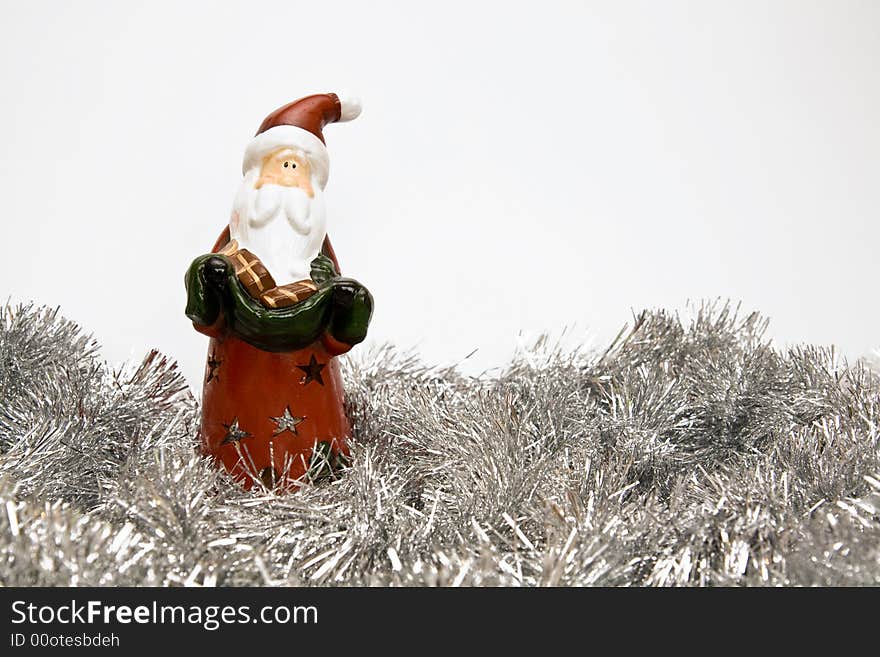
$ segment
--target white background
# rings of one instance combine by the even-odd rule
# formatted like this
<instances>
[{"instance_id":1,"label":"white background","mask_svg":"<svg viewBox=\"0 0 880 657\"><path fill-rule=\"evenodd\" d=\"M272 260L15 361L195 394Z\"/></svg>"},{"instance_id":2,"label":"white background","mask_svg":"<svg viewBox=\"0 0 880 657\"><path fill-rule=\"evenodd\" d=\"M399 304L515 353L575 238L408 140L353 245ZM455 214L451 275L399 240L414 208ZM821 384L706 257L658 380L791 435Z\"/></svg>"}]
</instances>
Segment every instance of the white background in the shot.
<instances>
[{"instance_id":1,"label":"white background","mask_svg":"<svg viewBox=\"0 0 880 657\"><path fill-rule=\"evenodd\" d=\"M880 189L880 2L486 2L390 3L372 2L52 3L3 0L0 18L0 208L4 240L0 285L1 297L55 305L96 335L111 362L140 358L152 346L177 359L193 384L201 379L206 343L184 317L183 274L192 258L208 250L227 220L245 145L268 111L313 91L357 91L365 104L357 122L326 128L330 153L329 230L345 272L367 284L377 301L370 341L416 348L428 363L453 363L478 350L464 366L471 371L502 366L521 338L574 326L573 341L607 340L641 307L684 308L686 300L728 296L768 315L778 342L836 343L850 358L866 354L879 343L877 290Z\"/></svg>"}]
</instances>

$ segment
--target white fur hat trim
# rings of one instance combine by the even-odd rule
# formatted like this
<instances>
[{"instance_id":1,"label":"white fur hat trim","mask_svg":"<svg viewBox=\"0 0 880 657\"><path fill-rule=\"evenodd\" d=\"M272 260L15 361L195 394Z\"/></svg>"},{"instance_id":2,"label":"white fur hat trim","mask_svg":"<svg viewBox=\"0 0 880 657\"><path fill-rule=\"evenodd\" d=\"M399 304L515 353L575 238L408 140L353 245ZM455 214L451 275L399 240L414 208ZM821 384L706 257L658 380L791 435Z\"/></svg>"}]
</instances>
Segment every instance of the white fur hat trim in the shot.
<instances>
[{"instance_id":1,"label":"white fur hat trim","mask_svg":"<svg viewBox=\"0 0 880 657\"><path fill-rule=\"evenodd\" d=\"M256 136L250 141L246 148L243 163L243 174L247 172L256 166L260 166L264 157L276 150L286 147L303 152L308 158L312 168L312 173L323 190L327 182L329 174L329 153L324 143L309 131L295 126L287 125L280 125L271 128Z\"/></svg>"}]
</instances>

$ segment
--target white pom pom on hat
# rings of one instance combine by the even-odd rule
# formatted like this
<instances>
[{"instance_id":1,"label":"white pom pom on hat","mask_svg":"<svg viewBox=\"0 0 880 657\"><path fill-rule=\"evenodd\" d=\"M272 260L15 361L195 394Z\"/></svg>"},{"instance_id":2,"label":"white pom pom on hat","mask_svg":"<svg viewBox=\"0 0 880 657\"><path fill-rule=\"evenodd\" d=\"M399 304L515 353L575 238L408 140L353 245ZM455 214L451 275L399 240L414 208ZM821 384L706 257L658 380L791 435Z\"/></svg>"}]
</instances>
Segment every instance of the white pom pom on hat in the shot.
<instances>
[{"instance_id":1,"label":"white pom pom on hat","mask_svg":"<svg viewBox=\"0 0 880 657\"><path fill-rule=\"evenodd\" d=\"M243 163L243 173L260 164L265 156L279 148L288 147L303 151L309 159L316 179L322 188L326 185L329 174L329 156L323 136L323 128L329 123L350 121L358 117L362 108L360 100L355 97L341 97L333 92L303 97L276 110L266 117L255 135L246 148Z\"/></svg>"},{"instance_id":2,"label":"white pom pom on hat","mask_svg":"<svg viewBox=\"0 0 880 657\"><path fill-rule=\"evenodd\" d=\"M339 95L341 109L339 122L345 122L350 121L358 117L362 110L362 104L360 98L356 96Z\"/></svg>"}]
</instances>

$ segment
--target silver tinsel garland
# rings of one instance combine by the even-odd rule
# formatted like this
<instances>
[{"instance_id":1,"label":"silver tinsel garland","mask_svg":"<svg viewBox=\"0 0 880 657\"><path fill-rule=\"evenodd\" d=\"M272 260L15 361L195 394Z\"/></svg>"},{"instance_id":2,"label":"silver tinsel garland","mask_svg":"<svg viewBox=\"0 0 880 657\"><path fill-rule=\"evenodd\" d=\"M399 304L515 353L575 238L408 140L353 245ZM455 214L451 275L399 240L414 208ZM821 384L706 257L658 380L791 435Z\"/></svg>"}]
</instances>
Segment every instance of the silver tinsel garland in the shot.
<instances>
[{"instance_id":1,"label":"silver tinsel garland","mask_svg":"<svg viewBox=\"0 0 880 657\"><path fill-rule=\"evenodd\" d=\"M0 320L0 585L863 585L880 583L880 377L864 364L849 367L827 349L804 347L778 351L764 336L765 324L757 315L739 316L730 306L707 304L687 320L663 311L644 313L603 353L570 353L542 340L498 377L466 378L455 371L427 367L388 348L342 358L354 432L353 461L338 480L315 482L294 495L243 491L196 452L197 402L173 363L154 351L137 367L114 372L98 358L96 343L52 310L30 306L5 307Z\"/></svg>"}]
</instances>

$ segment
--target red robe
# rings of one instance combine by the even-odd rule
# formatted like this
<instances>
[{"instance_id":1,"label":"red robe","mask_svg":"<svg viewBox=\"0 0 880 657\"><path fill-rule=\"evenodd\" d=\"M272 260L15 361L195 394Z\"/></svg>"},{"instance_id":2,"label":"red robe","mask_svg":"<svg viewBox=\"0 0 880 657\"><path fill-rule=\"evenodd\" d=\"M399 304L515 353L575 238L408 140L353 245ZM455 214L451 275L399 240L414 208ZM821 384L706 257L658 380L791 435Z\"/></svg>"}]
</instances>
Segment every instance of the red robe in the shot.
<instances>
[{"instance_id":1,"label":"red robe","mask_svg":"<svg viewBox=\"0 0 880 657\"><path fill-rule=\"evenodd\" d=\"M202 398L201 442L204 453L214 457L248 489L259 479L270 488L279 482L289 487L309 469L316 447L323 450L323 456L314 457L326 465L328 458L348 454L346 442L350 435L350 427L344 411L344 393L339 366L333 357L351 348L326 336L306 348L289 352L264 351L225 333L222 317L211 327L194 326L210 337ZM228 227L221 235L211 252L217 253L229 240ZM339 267L329 239L325 239L324 253Z\"/></svg>"}]
</instances>

